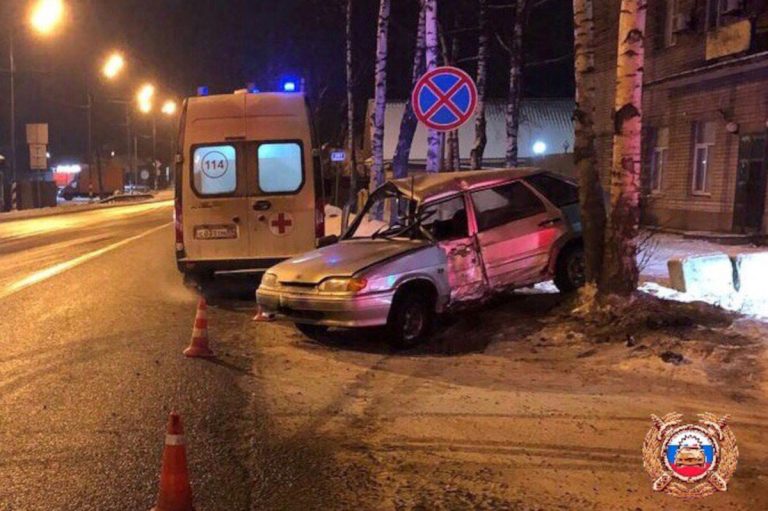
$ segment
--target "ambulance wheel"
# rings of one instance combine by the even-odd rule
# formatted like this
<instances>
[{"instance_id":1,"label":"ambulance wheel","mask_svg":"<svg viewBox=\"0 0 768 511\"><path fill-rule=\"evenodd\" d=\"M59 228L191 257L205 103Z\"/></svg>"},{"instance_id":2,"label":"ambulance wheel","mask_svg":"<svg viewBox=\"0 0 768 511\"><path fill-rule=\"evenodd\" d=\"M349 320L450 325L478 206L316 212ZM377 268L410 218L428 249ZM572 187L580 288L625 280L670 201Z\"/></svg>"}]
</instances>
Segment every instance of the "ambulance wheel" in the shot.
<instances>
[{"instance_id":1,"label":"ambulance wheel","mask_svg":"<svg viewBox=\"0 0 768 511\"><path fill-rule=\"evenodd\" d=\"M313 340L320 340L326 335L328 331L328 327L324 325L320 325L301 323L295 323L296 328L304 335L309 338Z\"/></svg>"}]
</instances>

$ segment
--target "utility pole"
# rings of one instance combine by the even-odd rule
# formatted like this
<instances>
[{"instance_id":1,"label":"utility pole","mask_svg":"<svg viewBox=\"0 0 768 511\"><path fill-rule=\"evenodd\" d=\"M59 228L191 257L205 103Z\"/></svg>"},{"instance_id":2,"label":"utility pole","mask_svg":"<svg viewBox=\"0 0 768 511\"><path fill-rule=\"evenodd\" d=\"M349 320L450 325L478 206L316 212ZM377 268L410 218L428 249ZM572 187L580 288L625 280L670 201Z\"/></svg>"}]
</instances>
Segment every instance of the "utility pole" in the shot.
<instances>
[{"instance_id":1,"label":"utility pole","mask_svg":"<svg viewBox=\"0 0 768 511\"><path fill-rule=\"evenodd\" d=\"M9 64L10 86L10 137L11 141L10 156L10 166L13 183L17 181L17 173L16 166L17 162L16 151L16 112L15 89L15 75L16 71L14 49L13 25L12 22L9 31Z\"/></svg>"}]
</instances>

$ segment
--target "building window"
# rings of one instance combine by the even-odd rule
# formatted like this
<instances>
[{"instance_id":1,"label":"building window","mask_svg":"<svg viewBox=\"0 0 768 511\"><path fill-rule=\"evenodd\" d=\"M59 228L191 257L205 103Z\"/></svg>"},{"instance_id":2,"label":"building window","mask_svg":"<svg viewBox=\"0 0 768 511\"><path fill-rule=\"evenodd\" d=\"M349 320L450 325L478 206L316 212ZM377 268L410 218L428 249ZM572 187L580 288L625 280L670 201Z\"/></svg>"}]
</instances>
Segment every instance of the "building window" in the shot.
<instances>
[{"instance_id":1,"label":"building window","mask_svg":"<svg viewBox=\"0 0 768 511\"><path fill-rule=\"evenodd\" d=\"M694 194L704 194L708 193L708 186L709 172L715 139L716 122L711 121L705 122L697 122L694 126L694 137L695 142L693 155L694 157L692 190Z\"/></svg>"},{"instance_id":2,"label":"building window","mask_svg":"<svg viewBox=\"0 0 768 511\"><path fill-rule=\"evenodd\" d=\"M665 21L666 19L665 28L664 41L665 47L670 47L675 45L677 41L677 38L675 30L675 19L677 12L677 0L666 0L666 6Z\"/></svg>"},{"instance_id":3,"label":"building window","mask_svg":"<svg viewBox=\"0 0 768 511\"><path fill-rule=\"evenodd\" d=\"M651 161L650 176L650 189L651 193L660 193L662 188L662 182L664 171L667 165L669 142L669 127L663 127L656 130L655 144L653 150Z\"/></svg>"}]
</instances>

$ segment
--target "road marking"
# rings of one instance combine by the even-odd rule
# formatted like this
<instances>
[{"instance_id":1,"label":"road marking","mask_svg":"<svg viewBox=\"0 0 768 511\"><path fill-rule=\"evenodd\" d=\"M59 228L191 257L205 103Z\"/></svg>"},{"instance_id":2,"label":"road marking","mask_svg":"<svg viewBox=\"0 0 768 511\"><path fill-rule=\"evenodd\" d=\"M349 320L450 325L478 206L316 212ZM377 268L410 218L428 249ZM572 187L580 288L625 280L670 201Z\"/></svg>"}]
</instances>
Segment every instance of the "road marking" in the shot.
<instances>
[{"instance_id":1,"label":"road marking","mask_svg":"<svg viewBox=\"0 0 768 511\"><path fill-rule=\"evenodd\" d=\"M165 224L91 252L82 255L70 260L62 262L31 274L21 279L6 286L0 290L0 300L5 298L31 286L51 278L64 272L74 268L84 263L156 232L170 226L174 222L170 222Z\"/></svg>"}]
</instances>

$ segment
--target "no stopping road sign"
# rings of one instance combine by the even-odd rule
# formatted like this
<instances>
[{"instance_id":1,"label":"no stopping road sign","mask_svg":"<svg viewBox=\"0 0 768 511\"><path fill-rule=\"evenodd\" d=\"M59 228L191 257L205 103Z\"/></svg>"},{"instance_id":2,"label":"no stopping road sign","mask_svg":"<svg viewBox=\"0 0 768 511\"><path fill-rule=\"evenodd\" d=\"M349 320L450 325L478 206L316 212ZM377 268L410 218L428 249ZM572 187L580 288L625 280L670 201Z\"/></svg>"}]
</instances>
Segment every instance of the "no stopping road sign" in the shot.
<instances>
[{"instance_id":1,"label":"no stopping road sign","mask_svg":"<svg viewBox=\"0 0 768 511\"><path fill-rule=\"evenodd\" d=\"M446 66L433 69L422 76L418 81L412 93L412 105L417 118L429 128L439 131L450 131L458 128L470 119L474 113L477 105L477 90L475 84L469 75L462 70L454 67Z\"/></svg>"}]
</instances>

